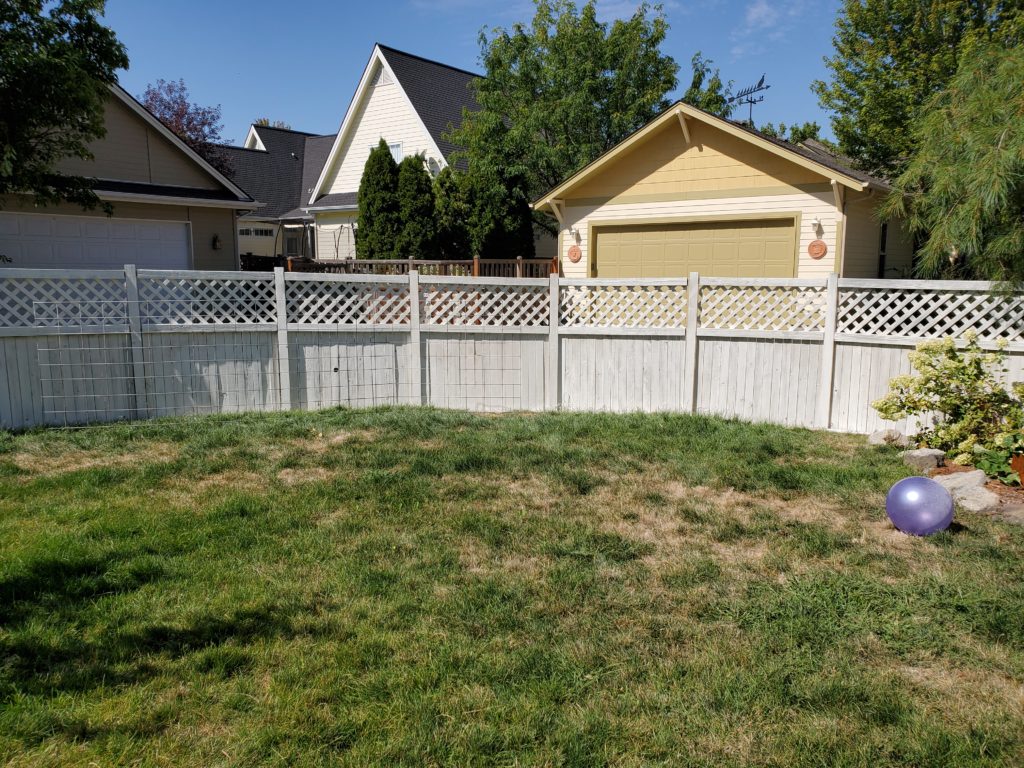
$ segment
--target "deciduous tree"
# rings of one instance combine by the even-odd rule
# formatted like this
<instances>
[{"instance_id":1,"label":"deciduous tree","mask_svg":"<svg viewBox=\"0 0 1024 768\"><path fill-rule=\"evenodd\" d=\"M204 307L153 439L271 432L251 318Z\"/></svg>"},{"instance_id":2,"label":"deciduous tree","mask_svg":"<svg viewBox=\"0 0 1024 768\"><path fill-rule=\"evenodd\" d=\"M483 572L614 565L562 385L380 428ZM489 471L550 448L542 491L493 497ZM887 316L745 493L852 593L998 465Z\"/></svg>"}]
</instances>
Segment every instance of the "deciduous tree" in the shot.
<instances>
[{"instance_id":1,"label":"deciduous tree","mask_svg":"<svg viewBox=\"0 0 1024 768\"><path fill-rule=\"evenodd\" d=\"M723 83L718 68L712 68L713 61L703 57L702 53L698 51L691 60L692 76L690 85L683 96L682 101L721 117L730 118L734 107L729 102L733 82Z\"/></svg>"},{"instance_id":2,"label":"deciduous tree","mask_svg":"<svg viewBox=\"0 0 1024 768\"><path fill-rule=\"evenodd\" d=\"M88 178L58 173L55 166L66 157L90 159L89 143L105 135L104 106L110 95L109 86L116 82L116 69L128 67L127 52L114 33L100 22L105 4L102 0L61 0L55 3L38 0L8 0L0 4L0 194L28 193L41 205L70 201L88 209L101 205Z\"/></svg>"},{"instance_id":3,"label":"deciduous tree","mask_svg":"<svg viewBox=\"0 0 1024 768\"><path fill-rule=\"evenodd\" d=\"M892 179L904 169L916 149L915 127L929 98L946 87L962 62L976 47L990 42L1007 48L1020 45L1024 37L1024 6L1016 0L844 0L836 22L835 54L826 60L830 79L813 83L821 105L833 113L832 125L840 150L865 170Z\"/></svg>"},{"instance_id":4,"label":"deciduous tree","mask_svg":"<svg viewBox=\"0 0 1024 768\"><path fill-rule=\"evenodd\" d=\"M529 24L519 23L480 34L481 56L487 76L475 81L474 88L480 110L465 113L463 124L453 132L451 141L462 148L475 193L491 197L496 185L519 184L506 190L511 206L494 215L479 211L477 219L505 220L524 211L518 200L536 197L622 140L668 105L667 95L676 85L677 66L660 48L668 28L662 10L641 3L630 18L606 24L598 21L595 1L591 0L579 8L570 0L535 0L535 15ZM523 226L501 227L521 234Z\"/></svg>"},{"instance_id":5,"label":"deciduous tree","mask_svg":"<svg viewBox=\"0 0 1024 768\"><path fill-rule=\"evenodd\" d=\"M149 84L140 99L144 106L197 153L217 169L229 174L232 170L226 156L216 147L222 140L220 134L221 128L221 106L203 106L192 102L188 88L182 79L169 81L158 79L155 84Z\"/></svg>"}]
</instances>

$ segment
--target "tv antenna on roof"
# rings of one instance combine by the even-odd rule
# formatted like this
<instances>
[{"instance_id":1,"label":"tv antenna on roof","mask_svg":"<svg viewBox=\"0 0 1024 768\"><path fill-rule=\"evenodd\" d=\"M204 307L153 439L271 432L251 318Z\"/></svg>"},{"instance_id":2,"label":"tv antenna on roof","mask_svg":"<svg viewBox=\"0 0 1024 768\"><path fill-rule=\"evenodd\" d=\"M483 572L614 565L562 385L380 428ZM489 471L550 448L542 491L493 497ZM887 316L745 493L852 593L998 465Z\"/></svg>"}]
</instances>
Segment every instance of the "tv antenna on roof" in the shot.
<instances>
[{"instance_id":1,"label":"tv antenna on roof","mask_svg":"<svg viewBox=\"0 0 1024 768\"><path fill-rule=\"evenodd\" d=\"M762 102L764 98L763 92L772 87L765 84L765 75L763 74L757 84L743 89L730 98L727 103L749 104L748 123L753 127L752 110L754 104ZM762 92L760 96L754 95Z\"/></svg>"}]
</instances>

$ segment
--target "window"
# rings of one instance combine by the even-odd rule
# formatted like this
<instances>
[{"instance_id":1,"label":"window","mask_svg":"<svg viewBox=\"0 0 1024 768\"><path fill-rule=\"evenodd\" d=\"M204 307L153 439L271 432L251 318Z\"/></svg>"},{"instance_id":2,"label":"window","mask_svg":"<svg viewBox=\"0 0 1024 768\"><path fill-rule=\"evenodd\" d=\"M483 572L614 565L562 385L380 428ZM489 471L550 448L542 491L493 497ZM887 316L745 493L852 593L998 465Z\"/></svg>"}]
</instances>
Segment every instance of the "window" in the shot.
<instances>
[{"instance_id":1,"label":"window","mask_svg":"<svg viewBox=\"0 0 1024 768\"><path fill-rule=\"evenodd\" d=\"M252 236L252 228L241 228L238 230L239 236L245 237Z\"/></svg>"},{"instance_id":2,"label":"window","mask_svg":"<svg viewBox=\"0 0 1024 768\"><path fill-rule=\"evenodd\" d=\"M288 235L285 239L285 255L288 257L299 257L299 247L300 239L298 235Z\"/></svg>"},{"instance_id":3,"label":"window","mask_svg":"<svg viewBox=\"0 0 1024 768\"><path fill-rule=\"evenodd\" d=\"M403 158L403 145L401 142L393 143L389 142L388 145L390 151L396 163L400 163ZM377 145L370 147L370 151L376 149Z\"/></svg>"},{"instance_id":4,"label":"window","mask_svg":"<svg viewBox=\"0 0 1024 768\"><path fill-rule=\"evenodd\" d=\"M239 236L244 237L275 237L275 230L271 228L248 228L240 228L238 231Z\"/></svg>"},{"instance_id":5,"label":"window","mask_svg":"<svg viewBox=\"0 0 1024 768\"><path fill-rule=\"evenodd\" d=\"M276 232L271 228L255 228L253 231L253 235L256 237L274 237Z\"/></svg>"}]
</instances>

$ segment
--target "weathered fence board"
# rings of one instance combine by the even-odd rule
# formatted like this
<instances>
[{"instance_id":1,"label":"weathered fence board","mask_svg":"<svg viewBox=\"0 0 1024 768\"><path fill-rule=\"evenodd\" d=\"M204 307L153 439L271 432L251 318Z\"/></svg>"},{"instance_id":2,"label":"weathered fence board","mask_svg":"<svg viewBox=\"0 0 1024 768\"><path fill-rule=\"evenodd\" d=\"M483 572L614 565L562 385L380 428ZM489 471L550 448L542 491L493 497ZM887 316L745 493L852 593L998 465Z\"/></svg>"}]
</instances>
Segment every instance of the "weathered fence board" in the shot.
<instances>
[{"instance_id":1,"label":"weathered fence board","mask_svg":"<svg viewBox=\"0 0 1024 768\"><path fill-rule=\"evenodd\" d=\"M337 275L137 271L129 265L124 271L72 272L0 270L0 427L16 428L203 413L410 404L477 410L690 411L758 421L860 432L888 426L871 407L896 375L910 371L908 354L921 339L976 332L984 345L1009 345L1009 381L1024 378L1024 300L985 283L907 281L703 279L696 274L673 280L583 280L401 275Z\"/></svg>"}]
</instances>

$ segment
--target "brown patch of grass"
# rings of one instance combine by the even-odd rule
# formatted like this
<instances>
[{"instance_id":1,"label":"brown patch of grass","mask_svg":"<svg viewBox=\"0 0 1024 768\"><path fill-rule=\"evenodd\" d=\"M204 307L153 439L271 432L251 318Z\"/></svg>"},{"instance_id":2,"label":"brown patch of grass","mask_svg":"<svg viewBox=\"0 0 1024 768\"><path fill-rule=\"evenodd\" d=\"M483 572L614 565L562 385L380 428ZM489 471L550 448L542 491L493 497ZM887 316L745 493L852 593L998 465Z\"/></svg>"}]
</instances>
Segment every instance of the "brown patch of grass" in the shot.
<instances>
[{"instance_id":1,"label":"brown patch of grass","mask_svg":"<svg viewBox=\"0 0 1024 768\"><path fill-rule=\"evenodd\" d=\"M477 539L471 537L460 540L458 547L458 555L460 564L466 572L475 575L488 575L499 573L531 580L535 580L542 577L550 565L550 559L546 557L529 555L510 551L500 552Z\"/></svg>"},{"instance_id":2,"label":"brown patch of grass","mask_svg":"<svg viewBox=\"0 0 1024 768\"><path fill-rule=\"evenodd\" d=\"M149 463L161 463L173 461L180 456L180 448L173 443L149 442L137 446L130 452L112 454L106 451L96 450L68 449L44 453L36 450L21 451L14 453L11 460L19 469L37 476L48 476L96 468L119 467Z\"/></svg>"},{"instance_id":3,"label":"brown patch of grass","mask_svg":"<svg viewBox=\"0 0 1024 768\"><path fill-rule=\"evenodd\" d=\"M546 478L535 474L527 477L513 480L506 484L506 488L514 497L528 501L531 507L541 510L549 510L559 502L559 496L553 488L550 481Z\"/></svg>"},{"instance_id":4,"label":"brown patch of grass","mask_svg":"<svg viewBox=\"0 0 1024 768\"><path fill-rule=\"evenodd\" d=\"M322 467L309 467L307 468L286 468L277 473L277 479L286 485L290 486L313 482L323 482L331 479L335 474Z\"/></svg>"}]
</instances>

